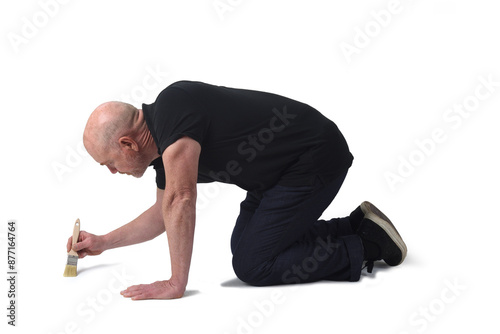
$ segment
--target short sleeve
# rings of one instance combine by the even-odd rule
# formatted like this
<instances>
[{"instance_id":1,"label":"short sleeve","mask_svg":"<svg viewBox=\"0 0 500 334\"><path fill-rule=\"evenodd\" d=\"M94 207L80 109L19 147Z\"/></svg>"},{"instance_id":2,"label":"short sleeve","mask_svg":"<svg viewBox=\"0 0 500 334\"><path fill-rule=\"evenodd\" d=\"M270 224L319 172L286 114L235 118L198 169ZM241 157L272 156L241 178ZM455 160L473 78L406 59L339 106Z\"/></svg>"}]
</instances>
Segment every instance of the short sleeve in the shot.
<instances>
[{"instance_id":1,"label":"short sleeve","mask_svg":"<svg viewBox=\"0 0 500 334\"><path fill-rule=\"evenodd\" d=\"M175 87L169 87L162 92L158 97L155 103L155 119L153 122L158 143L160 155L166 148L183 136L187 136L197 141L202 145L209 123L204 109L200 103L187 92L181 88Z\"/></svg>"},{"instance_id":2,"label":"short sleeve","mask_svg":"<svg viewBox=\"0 0 500 334\"><path fill-rule=\"evenodd\" d=\"M161 157L160 157L156 159L149 165L153 167L156 173L156 178L155 180L158 188L164 190L166 181L165 178L165 171L162 159Z\"/></svg>"}]
</instances>

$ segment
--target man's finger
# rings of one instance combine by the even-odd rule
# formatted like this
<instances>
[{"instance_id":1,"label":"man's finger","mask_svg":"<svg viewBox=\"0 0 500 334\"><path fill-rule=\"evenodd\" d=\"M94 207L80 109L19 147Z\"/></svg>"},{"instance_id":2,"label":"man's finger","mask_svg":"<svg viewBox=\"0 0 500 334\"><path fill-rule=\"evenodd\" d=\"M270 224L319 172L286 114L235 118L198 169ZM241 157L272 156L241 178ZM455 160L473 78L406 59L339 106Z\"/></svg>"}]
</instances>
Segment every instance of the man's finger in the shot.
<instances>
[{"instance_id":1,"label":"man's finger","mask_svg":"<svg viewBox=\"0 0 500 334\"><path fill-rule=\"evenodd\" d=\"M71 236L68 240L67 245L67 252L69 252L71 250L72 246L72 238Z\"/></svg>"},{"instance_id":2,"label":"man's finger","mask_svg":"<svg viewBox=\"0 0 500 334\"><path fill-rule=\"evenodd\" d=\"M72 236L68 238L67 247L67 252L68 252L72 249L76 251L82 249L86 247L83 247L76 249L72 246L73 242L73 238ZM80 231L79 237L77 241L78 243L78 241L82 242L85 236L86 232L84 231Z\"/></svg>"},{"instance_id":3,"label":"man's finger","mask_svg":"<svg viewBox=\"0 0 500 334\"><path fill-rule=\"evenodd\" d=\"M90 240L88 239L86 239L73 245L73 250L77 251L77 252L81 250L89 247L90 245Z\"/></svg>"},{"instance_id":4,"label":"man's finger","mask_svg":"<svg viewBox=\"0 0 500 334\"><path fill-rule=\"evenodd\" d=\"M143 294L139 294L139 295L134 296L130 299L133 300L138 300L151 299L151 298Z\"/></svg>"},{"instance_id":5,"label":"man's finger","mask_svg":"<svg viewBox=\"0 0 500 334\"><path fill-rule=\"evenodd\" d=\"M136 295L141 293L142 287L144 285L133 285L135 286L131 286L121 292L121 294L125 297L132 297Z\"/></svg>"},{"instance_id":6,"label":"man's finger","mask_svg":"<svg viewBox=\"0 0 500 334\"><path fill-rule=\"evenodd\" d=\"M80 242L82 241L88 237L90 236L90 234L83 230L81 230L79 234L78 240L76 240Z\"/></svg>"},{"instance_id":7,"label":"man's finger","mask_svg":"<svg viewBox=\"0 0 500 334\"><path fill-rule=\"evenodd\" d=\"M128 291L122 295L125 297L131 298L131 300L136 300L151 299L152 296L151 295L144 286L140 288L138 288L131 291Z\"/></svg>"}]
</instances>

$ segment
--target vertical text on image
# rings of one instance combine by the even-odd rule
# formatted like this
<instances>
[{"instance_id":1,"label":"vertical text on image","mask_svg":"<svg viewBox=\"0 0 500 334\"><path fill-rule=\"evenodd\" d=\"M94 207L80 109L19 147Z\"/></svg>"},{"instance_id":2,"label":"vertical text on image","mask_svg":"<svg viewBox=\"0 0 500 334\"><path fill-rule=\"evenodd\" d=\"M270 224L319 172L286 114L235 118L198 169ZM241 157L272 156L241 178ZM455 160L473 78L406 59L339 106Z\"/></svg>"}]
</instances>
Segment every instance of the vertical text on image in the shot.
<instances>
[{"instance_id":1,"label":"vertical text on image","mask_svg":"<svg viewBox=\"0 0 500 334\"><path fill-rule=\"evenodd\" d=\"M7 283L8 290L7 293L8 300L7 313L8 325L15 326L18 318L18 304L17 300L18 290L18 272L17 249L18 248L17 241L17 225L15 220L9 220L7 224Z\"/></svg>"}]
</instances>

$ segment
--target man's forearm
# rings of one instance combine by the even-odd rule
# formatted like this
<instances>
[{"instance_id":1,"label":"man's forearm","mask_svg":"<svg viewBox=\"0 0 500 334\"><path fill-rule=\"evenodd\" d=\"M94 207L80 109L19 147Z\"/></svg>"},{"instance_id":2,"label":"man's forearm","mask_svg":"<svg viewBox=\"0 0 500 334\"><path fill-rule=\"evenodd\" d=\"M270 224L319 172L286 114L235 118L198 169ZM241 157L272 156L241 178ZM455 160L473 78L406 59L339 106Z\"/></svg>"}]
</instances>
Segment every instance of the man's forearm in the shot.
<instances>
[{"instance_id":1,"label":"man's forearm","mask_svg":"<svg viewBox=\"0 0 500 334\"><path fill-rule=\"evenodd\" d=\"M129 223L103 236L105 243L106 249L109 249L126 246L151 240L165 231L164 223L161 211L160 203L156 203L138 217Z\"/></svg>"},{"instance_id":2,"label":"man's forearm","mask_svg":"<svg viewBox=\"0 0 500 334\"><path fill-rule=\"evenodd\" d=\"M165 205L163 210L164 221L168 239L172 274L171 280L174 284L178 284L180 289L184 289L187 285L193 246L195 223L196 202L195 197L175 200L169 205Z\"/></svg>"}]
</instances>

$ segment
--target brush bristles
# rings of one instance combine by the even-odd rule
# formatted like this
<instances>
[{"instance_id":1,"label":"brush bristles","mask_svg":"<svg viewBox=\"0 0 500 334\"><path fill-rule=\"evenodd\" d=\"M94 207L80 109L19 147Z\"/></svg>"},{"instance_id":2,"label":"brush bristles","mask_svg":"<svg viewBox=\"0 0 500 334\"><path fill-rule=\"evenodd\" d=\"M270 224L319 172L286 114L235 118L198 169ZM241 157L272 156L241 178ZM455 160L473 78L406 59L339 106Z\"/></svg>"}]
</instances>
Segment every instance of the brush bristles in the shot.
<instances>
[{"instance_id":1,"label":"brush bristles","mask_svg":"<svg viewBox=\"0 0 500 334\"><path fill-rule=\"evenodd\" d=\"M78 256L76 256L68 255L67 262L63 276L66 277L76 277L77 275L77 266Z\"/></svg>"},{"instance_id":2,"label":"brush bristles","mask_svg":"<svg viewBox=\"0 0 500 334\"><path fill-rule=\"evenodd\" d=\"M63 276L66 277L76 277L77 275L77 266L67 265L66 264L65 270Z\"/></svg>"}]
</instances>

